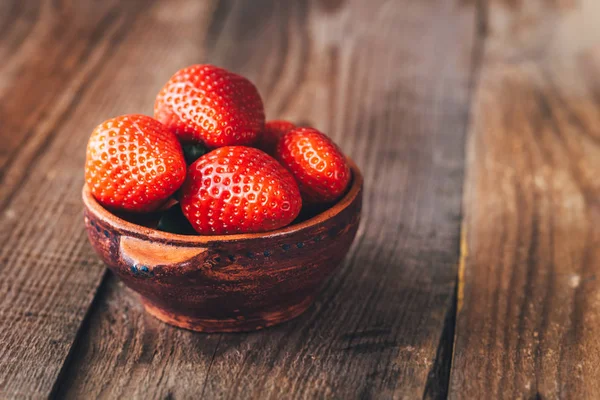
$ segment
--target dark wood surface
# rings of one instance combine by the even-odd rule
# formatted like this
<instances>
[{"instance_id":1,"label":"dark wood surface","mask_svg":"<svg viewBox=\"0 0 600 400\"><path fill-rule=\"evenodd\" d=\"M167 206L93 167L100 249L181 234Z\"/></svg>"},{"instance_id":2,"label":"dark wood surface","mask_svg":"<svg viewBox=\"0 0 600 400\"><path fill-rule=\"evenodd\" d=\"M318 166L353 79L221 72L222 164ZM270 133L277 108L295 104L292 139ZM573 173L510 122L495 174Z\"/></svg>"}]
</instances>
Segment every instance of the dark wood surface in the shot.
<instances>
[{"instance_id":1,"label":"dark wood surface","mask_svg":"<svg viewBox=\"0 0 600 400\"><path fill-rule=\"evenodd\" d=\"M134 20L139 4L111 1L86 4L78 1L62 2L3 1L0 10L0 53L3 61L0 72L0 266L0 398L46 396L54 387L80 327L104 274L104 268L90 248L81 225L81 202L77 197L82 181L82 167L87 131L108 115L119 113L122 107L140 107L137 97L119 93L118 85L112 85L112 92L106 88L111 64L124 62L113 57ZM115 107L115 98L121 99L120 107Z\"/></svg>"},{"instance_id":2,"label":"dark wood surface","mask_svg":"<svg viewBox=\"0 0 600 400\"><path fill-rule=\"evenodd\" d=\"M0 267L0 398L361 398L596 398L600 396L598 279L600 136L600 8L594 0L408 0L220 1L12 0L0 2ZM361 167L365 180L362 224L347 258L305 315L285 324L253 334L199 334L167 326L146 314L137 297L104 268L85 238L80 196L86 140L93 127L107 118L126 113L151 113L155 94L176 69L201 61L223 66L253 79L264 99L268 118L284 118L313 125L329 134Z\"/></svg>"},{"instance_id":3,"label":"dark wood surface","mask_svg":"<svg viewBox=\"0 0 600 400\"><path fill-rule=\"evenodd\" d=\"M597 23L600 12L600 3L592 1L572 2L532 2L532 9L507 7L509 2L490 2L485 24L487 35L483 65L472 107L473 122L469 135L467 176L465 192L463 257L451 385L452 398L555 398L592 399L600 397L600 229L600 27Z\"/></svg>"}]
</instances>

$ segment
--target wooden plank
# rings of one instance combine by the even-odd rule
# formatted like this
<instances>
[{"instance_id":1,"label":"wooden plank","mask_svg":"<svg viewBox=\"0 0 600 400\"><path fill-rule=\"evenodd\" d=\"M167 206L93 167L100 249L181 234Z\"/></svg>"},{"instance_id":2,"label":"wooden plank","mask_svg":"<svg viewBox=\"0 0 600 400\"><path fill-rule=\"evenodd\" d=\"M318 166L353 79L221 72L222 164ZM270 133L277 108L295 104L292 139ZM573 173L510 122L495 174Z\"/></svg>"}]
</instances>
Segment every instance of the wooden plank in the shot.
<instances>
[{"instance_id":1,"label":"wooden plank","mask_svg":"<svg viewBox=\"0 0 600 400\"><path fill-rule=\"evenodd\" d=\"M600 231L598 224L600 213L600 32L596 19L600 12L599 2L586 0L578 2L541 1L521 2L490 2L484 66L473 107L474 118L468 146L468 174L465 192L465 224L458 312L450 398L558 398L591 399L600 397L600 296Z\"/></svg>"},{"instance_id":2,"label":"wooden plank","mask_svg":"<svg viewBox=\"0 0 600 400\"><path fill-rule=\"evenodd\" d=\"M0 13L0 34L0 55L3 61L0 67L0 121L2 145L0 149L0 210L4 207L31 169L22 166L34 164L37 158L59 130L55 128L69 118L80 97L106 60L111 41L117 43L127 31L127 25L140 9L139 2L121 2L114 0L93 3L76 1L16 1L4 1Z\"/></svg>"},{"instance_id":3,"label":"wooden plank","mask_svg":"<svg viewBox=\"0 0 600 400\"><path fill-rule=\"evenodd\" d=\"M268 117L307 121L329 133L362 168L366 179L363 225L346 261L307 314L284 325L256 333L242 334L204 335L170 328L146 315L132 294L111 278L92 313L59 390L59 397L152 398L339 398L442 397L447 389L448 365L452 334L453 302L458 256L464 145L475 20L473 7L456 8L454 1L409 1L397 2L325 1L313 2L240 1L219 3L209 28L206 60L232 69L255 80L265 100Z\"/></svg>"},{"instance_id":4,"label":"wooden plank","mask_svg":"<svg viewBox=\"0 0 600 400\"><path fill-rule=\"evenodd\" d=\"M7 143L7 153L17 153L4 166L0 200L0 398L43 398L51 394L83 319L104 273L104 269L88 244L82 221L80 193L83 182L82 171L87 140L93 127L108 117L129 112L151 112L155 93L175 69L196 59L200 51L190 42L177 53L171 53L173 40L182 34L189 35L193 27L202 22L201 16L210 14L210 4L187 1L163 3L153 6L148 2L107 2L54 1L41 3L34 27L24 40L9 39L2 48L13 47L15 68L13 73L6 75L2 70L2 147ZM6 27L3 22L2 29L9 29L8 38L24 34L10 33L21 28ZM153 52L145 51L144 43L152 43ZM18 2L18 7L29 7L29 2ZM186 18L186 12L194 13L194 19ZM19 116L24 116L24 126L20 125ZM15 93L21 86L27 93ZM38 118L26 116L31 110ZM30 135L25 131L29 125L33 131ZM24 135L24 142L13 138ZM36 71L40 73L36 87ZM46 36L56 34L55 40ZM55 43L60 49L51 48ZM15 104L6 101L12 98Z\"/></svg>"}]
</instances>

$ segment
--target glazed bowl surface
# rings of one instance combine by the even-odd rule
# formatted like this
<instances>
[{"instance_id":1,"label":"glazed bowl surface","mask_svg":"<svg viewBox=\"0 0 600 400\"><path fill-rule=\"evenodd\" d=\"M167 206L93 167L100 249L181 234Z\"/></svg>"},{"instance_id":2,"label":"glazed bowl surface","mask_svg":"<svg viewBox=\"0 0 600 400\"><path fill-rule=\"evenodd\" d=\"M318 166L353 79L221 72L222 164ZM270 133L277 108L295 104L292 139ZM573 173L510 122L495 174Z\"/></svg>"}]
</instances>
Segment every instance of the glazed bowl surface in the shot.
<instances>
[{"instance_id":1,"label":"glazed bowl surface","mask_svg":"<svg viewBox=\"0 0 600 400\"><path fill-rule=\"evenodd\" d=\"M164 232L131 223L116 216L101 206L93 197L87 187L83 187L84 219L89 239L94 249L113 272L129 287L139 294L147 312L166 323L194 331L217 332L250 331L281 323L299 315L310 306L324 281L331 275L347 253L356 234L361 216L363 178L359 170L350 160L353 176L351 187L344 197L329 209L305 221L277 230L265 233L225 235L219 236L181 235Z\"/></svg>"}]
</instances>

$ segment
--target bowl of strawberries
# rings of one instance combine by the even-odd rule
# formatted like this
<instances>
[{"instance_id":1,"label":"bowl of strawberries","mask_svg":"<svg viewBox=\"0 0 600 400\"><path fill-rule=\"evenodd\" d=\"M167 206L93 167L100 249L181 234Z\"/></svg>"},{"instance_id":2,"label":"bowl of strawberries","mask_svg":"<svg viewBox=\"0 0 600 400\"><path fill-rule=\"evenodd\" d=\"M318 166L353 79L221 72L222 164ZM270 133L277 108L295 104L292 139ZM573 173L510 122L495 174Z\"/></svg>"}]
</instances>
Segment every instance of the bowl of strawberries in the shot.
<instances>
[{"instance_id":1,"label":"bowl of strawberries","mask_svg":"<svg viewBox=\"0 0 600 400\"><path fill-rule=\"evenodd\" d=\"M299 315L311 305L323 282L330 276L349 250L359 225L362 199L362 177L360 171L330 138L314 128L297 126L287 121L266 121L262 100L255 86L246 78L212 65L194 65L176 72L156 97L154 116L124 115L104 121L92 133L88 142L83 193L85 224L90 242L100 257L125 284L139 294L146 311L166 323L190 330L209 332L250 331L281 323Z\"/></svg>"}]
</instances>

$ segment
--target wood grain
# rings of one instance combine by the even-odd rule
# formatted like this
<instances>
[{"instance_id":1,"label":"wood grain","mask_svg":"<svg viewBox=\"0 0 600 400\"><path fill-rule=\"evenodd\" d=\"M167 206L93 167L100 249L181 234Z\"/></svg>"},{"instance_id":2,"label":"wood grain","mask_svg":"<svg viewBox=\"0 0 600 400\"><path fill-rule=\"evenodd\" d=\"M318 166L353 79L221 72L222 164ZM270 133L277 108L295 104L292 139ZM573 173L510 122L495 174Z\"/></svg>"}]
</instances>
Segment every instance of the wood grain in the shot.
<instances>
[{"instance_id":1,"label":"wood grain","mask_svg":"<svg viewBox=\"0 0 600 400\"><path fill-rule=\"evenodd\" d=\"M599 289L600 101L600 6L596 0L402 0L392 1L328 0L296 1L141 1L0 1L0 259L0 398L419 398L597 398L600 392ZM129 112L151 113L155 93L175 70L196 62L211 62L244 74L258 84L269 118L284 118L316 126L330 135L361 167L365 176L364 223L342 268L325 286L315 305L301 318L254 334L197 334L169 327L146 314L136 296L110 275L100 285L105 270L85 238L80 199L84 150L89 132L105 118ZM469 127L462 239L460 233L465 130ZM86 321L81 325L95 295L99 293Z\"/></svg>"},{"instance_id":2,"label":"wood grain","mask_svg":"<svg viewBox=\"0 0 600 400\"><path fill-rule=\"evenodd\" d=\"M600 30L594 21L600 12L599 3L585 0L580 2L526 1L507 7L501 2L491 1L488 8L486 48L481 78L473 106L474 119L470 132L468 151L468 174L465 192L465 224L459 300L450 398L595 399L600 393L600 295L600 228L600 180Z\"/></svg>"},{"instance_id":3,"label":"wood grain","mask_svg":"<svg viewBox=\"0 0 600 400\"><path fill-rule=\"evenodd\" d=\"M286 324L254 334L201 335L172 328L146 316L136 298L111 276L107 281L59 385L57 397L146 398L386 398L443 397L447 388L448 356L452 342L453 299L458 258L464 147L475 32L474 8L457 8L453 1L360 2L352 1L278 2L277 1L220 2L209 23L197 23L207 15L181 10L193 23L174 21L182 35L159 34L172 45L171 54L180 54L188 39L199 52L194 60L179 60L183 64L206 60L244 74L256 82L266 104L268 117L308 122L330 134L365 172L364 223L342 269L325 286L315 305L303 316ZM157 88L166 77L156 73L152 81L126 82L128 90L143 99L147 91L138 92L141 83ZM120 52L113 57L132 61ZM158 57L151 45L146 53ZM160 69L173 66L163 61ZM208 25L206 40L202 29Z\"/></svg>"},{"instance_id":4,"label":"wood grain","mask_svg":"<svg viewBox=\"0 0 600 400\"><path fill-rule=\"evenodd\" d=\"M0 92L2 149L0 201L0 398L44 398L50 394L63 367L79 328L104 273L104 269L88 244L82 221L80 192L83 181L82 170L87 139L94 126L111 116L129 112L150 112L155 94L174 69L195 59L197 53L191 45L176 54L169 54L173 38L183 33L192 37L194 32L182 31L185 14L179 15L177 9L165 12L147 2L14 1L12 5L2 7L1 28L4 32L1 51L7 61L2 63ZM205 10L210 4L192 4L193 11ZM153 52L146 52L141 43L153 43ZM188 21L189 27L203 21ZM122 89L136 87L135 92Z\"/></svg>"},{"instance_id":5,"label":"wood grain","mask_svg":"<svg viewBox=\"0 0 600 400\"><path fill-rule=\"evenodd\" d=\"M3 2L0 31L4 33L0 42L0 55L3 60L0 70L0 123L3 141L0 151L0 210L4 208L31 171L30 165L34 164L76 108L83 94L110 57L110 48L118 44L140 7L140 1L120 2L114 0L92 3L72 0L59 2L53 1L11 1Z\"/></svg>"}]
</instances>

